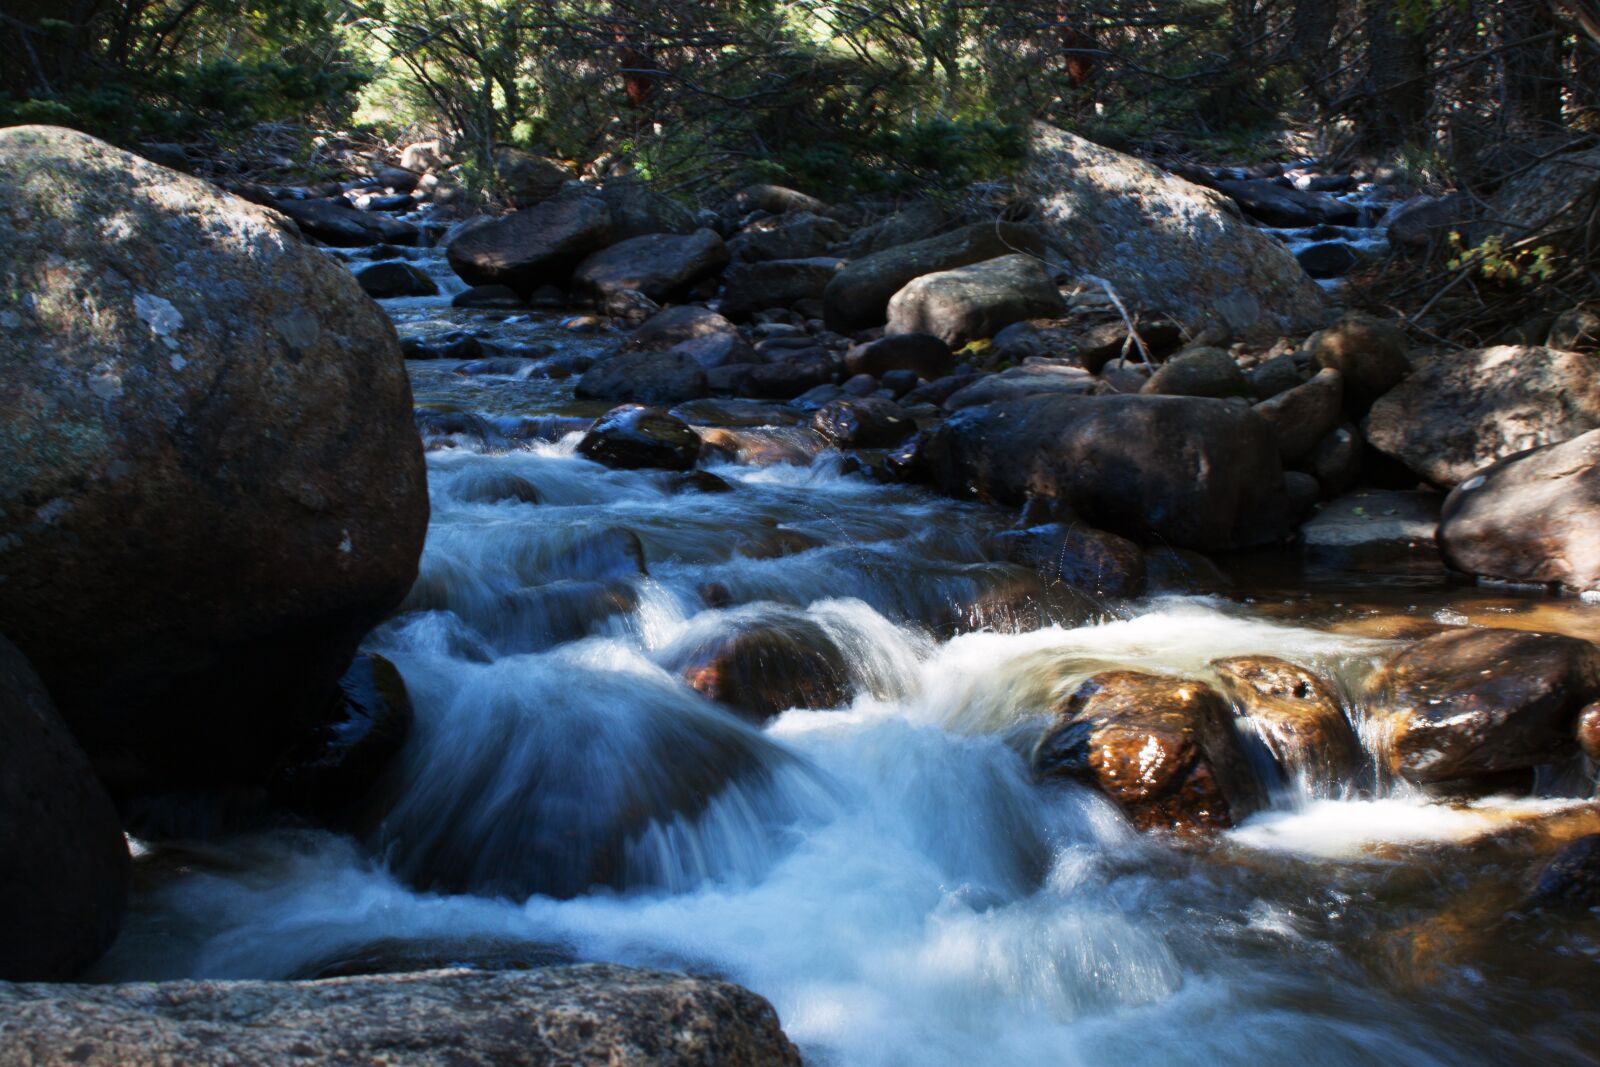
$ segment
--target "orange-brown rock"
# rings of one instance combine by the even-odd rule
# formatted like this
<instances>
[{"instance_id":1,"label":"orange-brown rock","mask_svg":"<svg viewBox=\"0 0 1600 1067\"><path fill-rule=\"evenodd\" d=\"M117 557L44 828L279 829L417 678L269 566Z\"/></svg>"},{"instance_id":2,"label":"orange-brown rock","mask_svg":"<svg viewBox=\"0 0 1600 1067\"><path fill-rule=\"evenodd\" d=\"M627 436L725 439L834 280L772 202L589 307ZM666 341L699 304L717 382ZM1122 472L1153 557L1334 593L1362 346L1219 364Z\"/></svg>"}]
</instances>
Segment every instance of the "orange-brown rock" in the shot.
<instances>
[{"instance_id":1,"label":"orange-brown rock","mask_svg":"<svg viewBox=\"0 0 1600 1067\"><path fill-rule=\"evenodd\" d=\"M1315 674L1290 662L1272 656L1241 656L1212 661L1223 691L1240 706L1280 767L1290 776L1302 775L1318 785L1331 786L1344 780L1357 768L1362 749L1333 689Z\"/></svg>"}]
</instances>

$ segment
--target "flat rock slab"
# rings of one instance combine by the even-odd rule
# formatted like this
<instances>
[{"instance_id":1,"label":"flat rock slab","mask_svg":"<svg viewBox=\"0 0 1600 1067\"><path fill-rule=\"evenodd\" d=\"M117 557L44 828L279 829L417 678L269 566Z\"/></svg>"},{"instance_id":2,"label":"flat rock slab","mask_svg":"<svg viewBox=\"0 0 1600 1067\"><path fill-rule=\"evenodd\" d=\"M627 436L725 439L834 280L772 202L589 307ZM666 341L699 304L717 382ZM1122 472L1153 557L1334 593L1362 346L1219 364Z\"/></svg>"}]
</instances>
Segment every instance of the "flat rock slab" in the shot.
<instances>
[{"instance_id":1,"label":"flat rock slab","mask_svg":"<svg viewBox=\"0 0 1600 1067\"><path fill-rule=\"evenodd\" d=\"M1324 504L1315 516L1300 528L1302 540L1308 548L1326 550L1405 550L1433 547L1438 530L1440 509L1444 498L1442 494L1417 491L1370 491L1349 494Z\"/></svg>"},{"instance_id":2,"label":"flat rock slab","mask_svg":"<svg viewBox=\"0 0 1600 1067\"><path fill-rule=\"evenodd\" d=\"M189 981L116 985L0 985L0 1067L31 1067L68 1062L93 1067L149 1067L178 1063L194 1067L243 1067L260 1064L351 1065L604 1065L608 1067L754 1067L800 1064L799 1054L781 1031L775 1011L765 999L731 983L609 965L584 965L502 973L453 970L317 981Z\"/></svg>"}]
</instances>

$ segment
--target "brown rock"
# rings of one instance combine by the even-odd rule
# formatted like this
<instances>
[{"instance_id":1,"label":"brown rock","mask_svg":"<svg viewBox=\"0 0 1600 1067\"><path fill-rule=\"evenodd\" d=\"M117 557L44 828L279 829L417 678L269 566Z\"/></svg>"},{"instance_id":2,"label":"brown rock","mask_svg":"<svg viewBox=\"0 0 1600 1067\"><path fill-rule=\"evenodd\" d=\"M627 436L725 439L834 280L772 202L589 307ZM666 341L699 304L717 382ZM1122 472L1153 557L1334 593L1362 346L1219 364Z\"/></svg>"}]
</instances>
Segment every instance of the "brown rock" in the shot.
<instances>
[{"instance_id":1,"label":"brown rock","mask_svg":"<svg viewBox=\"0 0 1600 1067\"><path fill-rule=\"evenodd\" d=\"M1368 316L1352 313L1307 339L1306 349L1317 368L1337 370L1342 376L1346 402L1353 416L1365 414L1376 399L1398 385L1408 372L1407 339L1404 331L1392 323Z\"/></svg>"},{"instance_id":2,"label":"brown rock","mask_svg":"<svg viewBox=\"0 0 1600 1067\"><path fill-rule=\"evenodd\" d=\"M1146 582L1146 565L1143 551L1128 539L1078 523L1047 524L1003 533L994 538L994 547L1006 561L1032 567L1048 581L1064 583L1096 597L1133 597L1144 593Z\"/></svg>"},{"instance_id":3,"label":"brown rock","mask_svg":"<svg viewBox=\"0 0 1600 1067\"><path fill-rule=\"evenodd\" d=\"M1341 421L1343 410L1343 392L1342 377L1337 370L1323 369L1309 381L1255 405L1254 411L1271 427L1278 442L1280 455L1285 463L1293 463L1307 456Z\"/></svg>"},{"instance_id":4,"label":"brown rock","mask_svg":"<svg viewBox=\"0 0 1600 1067\"><path fill-rule=\"evenodd\" d=\"M393 327L342 266L304 243L272 213L77 133L43 126L0 130L0 237L10 270L32 280L28 301L5 302L0 343L0 542L0 627L21 646L50 689L56 705L112 792L260 781L275 760L325 713L336 683L366 631L400 603L415 578L428 515L424 467L404 365ZM108 241L111 220L127 232Z\"/></svg>"},{"instance_id":5,"label":"brown rock","mask_svg":"<svg viewBox=\"0 0 1600 1067\"><path fill-rule=\"evenodd\" d=\"M949 345L938 337L922 333L902 333L855 345L846 352L844 365L847 375L868 374L878 377L893 370L909 370L930 383L954 372L955 361Z\"/></svg>"},{"instance_id":6,"label":"brown rock","mask_svg":"<svg viewBox=\"0 0 1600 1067\"><path fill-rule=\"evenodd\" d=\"M1600 649L1583 640L1541 633L1489 629L1451 632L1417 641L1389 659L1368 683L1367 706L1393 731L1388 756L1393 772L1418 785L1454 782L1565 761L1576 754L1575 734L1580 711L1600 694Z\"/></svg>"},{"instance_id":7,"label":"brown rock","mask_svg":"<svg viewBox=\"0 0 1600 1067\"><path fill-rule=\"evenodd\" d=\"M505 284L525 298L542 284L565 286L574 267L591 252L606 245L611 237L611 217L603 201L593 196L581 195L552 199L496 219L488 220L466 227L447 245L447 256L452 269L470 285Z\"/></svg>"},{"instance_id":8,"label":"brown rock","mask_svg":"<svg viewBox=\"0 0 1600 1067\"><path fill-rule=\"evenodd\" d=\"M367 1063L409 1067L447 1063L461 1067L519 1064L606 1064L612 1067L799 1067L799 1055L780 1030L776 1014L765 999L731 983L617 966L595 964L503 973L455 970L316 981L185 981L92 986L0 985L0 1063L8 1067L70 1062L90 1067L151 1067L180 1063L194 1067L241 1067L269 1063L324 1065Z\"/></svg>"},{"instance_id":9,"label":"brown rock","mask_svg":"<svg viewBox=\"0 0 1600 1067\"><path fill-rule=\"evenodd\" d=\"M666 655L692 688L710 699L727 705L746 719L758 725L791 708L834 708L848 703L854 692L844 654L820 626L803 619L792 618L773 621L762 621Z\"/></svg>"},{"instance_id":10,"label":"brown rock","mask_svg":"<svg viewBox=\"0 0 1600 1067\"><path fill-rule=\"evenodd\" d=\"M1033 773L1040 778L1074 778L1093 784L1119 805L1140 830L1198 831L1228 828L1254 808L1256 791L1236 742L1227 705L1215 691L1200 681L1115 670L1090 677L1055 711L1055 719L1032 753Z\"/></svg>"},{"instance_id":11,"label":"brown rock","mask_svg":"<svg viewBox=\"0 0 1600 1067\"><path fill-rule=\"evenodd\" d=\"M1217 674L1223 690L1242 709L1281 768L1291 777L1299 775L1328 791L1346 781L1359 765L1362 749L1336 695L1325 681L1298 665L1271 656L1243 656L1213 661L1210 666Z\"/></svg>"},{"instance_id":12,"label":"brown rock","mask_svg":"<svg viewBox=\"0 0 1600 1067\"><path fill-rule=\"evenodd\" d=\"M1140 389L1143 394L1219 398L1251 396L1250 383L1231 354L1223 350L1211 347L1198 347L1181 352L1159 367Z\"/></svg>"},{"instance_id":13,"label":"brown rock","mask_svg":"<svg viewBox=\"0 0 1600 1067\"><path fill-rule=\"evenodd\" d=\"M813 418L813 427L837 447L885 448L900 444L916 432L916 424L895 402L876 397L842 397L826 404L816 412Z\"/></svg>"}]
</instances>

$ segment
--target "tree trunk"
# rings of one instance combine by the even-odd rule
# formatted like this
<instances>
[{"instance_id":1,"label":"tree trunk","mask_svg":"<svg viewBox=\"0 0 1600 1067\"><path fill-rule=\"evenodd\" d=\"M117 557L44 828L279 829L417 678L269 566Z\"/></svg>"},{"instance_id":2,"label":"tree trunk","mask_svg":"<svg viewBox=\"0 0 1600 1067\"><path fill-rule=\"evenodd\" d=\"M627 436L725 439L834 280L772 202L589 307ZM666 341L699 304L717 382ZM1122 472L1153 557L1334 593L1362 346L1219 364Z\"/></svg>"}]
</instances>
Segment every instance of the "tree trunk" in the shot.
<instances>
[{"instance_id":1,"label":"tree trunk","mask_svg":"<svg viewBox=\"0 0 1600 1067\"><path fill-rule=\"evenodd\" d=\"M1429 93L1426 28L1402 20L1397 0L1365 0L1364 10L1367 45L1362 141L1369 150L1384 151L1428 141L1426 125Z\"/></svg>"}]
</instances>

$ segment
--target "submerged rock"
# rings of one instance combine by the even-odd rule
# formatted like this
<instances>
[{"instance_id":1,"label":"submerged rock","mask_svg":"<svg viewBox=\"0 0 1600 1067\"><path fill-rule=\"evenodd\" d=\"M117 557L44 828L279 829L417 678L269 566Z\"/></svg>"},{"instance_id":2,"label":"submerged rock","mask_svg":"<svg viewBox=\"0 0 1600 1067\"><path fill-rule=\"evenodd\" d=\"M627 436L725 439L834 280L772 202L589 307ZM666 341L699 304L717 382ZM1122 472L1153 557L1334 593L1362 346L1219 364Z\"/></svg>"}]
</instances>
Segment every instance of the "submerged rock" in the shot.
<instances>
[{"instance_id":1,"label":"submerged rock","mask_svg":"<svg viewBox=\"0 0 1600 1067\"><path fill-rule=\"evenodd\" d=\"M500 973L455 970L313 981L183 981L92 986L0 985L0 1061L36 1064L72 1062L90 1067L148 1067L176 1063L202 1067L239 1067L266 1063L333 1064L380 1063L402 1067L444 1064L472 1067L512 1064L606 1064L610 1067L799 1067L800 1056L781 1031L776 1014L765 999L729 982L598 964Z\"/></svg>"},{"instance_id":2,"label":"submerged rock","mask_svg":"<svg viewBox=\"0 0 1600 1067\"><path fill-rule=\"evenodd\" d=\"M1531 449L1559 443L1600 427L1600 361L1588 355L1533 346L1506 345L1466 352L1447 352L1424 358L1406 380L1374 404L1364 428L1373 447L1397 459L1426 480L1443 487L1454 486L1495 461Z\"/></svg>"},{"instance_id":3,"label":"submerged rock","mask_svg":"<svg viewBox=\"0 0 1600 1067\"><path fill-rule=\"evenodd\" d=\"M800 618L758 619L733 632L693 641L666 654L666 661L686 680L690 687L710 699L728 705L742 717L758 725L791 708L832 708L848 704L854 691L844 653L819 625Z\"/></svg>"},{"instance_id":4,"label":"submerged rock","mask_svg":"<svg viewBox=\"0 0 1600 1067\"><path fill-rule=\"evenodd\" d=\"M120 927L130 883L130 858L117 813L83 753L57 714L48 694L19 650L0 637L0 916L0 978L9 981L53 981L74 978L109 947Z\"/></svg>"},{"instance_id":5,"label":"submerged rock","mask_svg":"<svg viewBox=\"0 0 1600 1067\"><path fill-rule=\"evenodd\" d=\"M1068 253L1069 267L1107 279L1133 308L1168 313L1193 333L1218 322L1242 338L1271 338L1320 325L1326 316L1323 294L1283 245L1244 220L1233 203L1215 191L1190 183L1139 160L1042 123L1034 123L1024 185L1038 205L1045 236Z\"/></svg>"},{"instance_id":6,"label":"submerged rock","mask_svg":"<svg viewBox=\"0 0 1600 1067\"><path fill-rule=\"evenodd\" d=\"M1224 692L1238 703L1279 766L1290 776L1300 775L1329 793L1346 781L1359 765L1362 749L1336 695L1327 682L1303 668L1273 656L1242 656L1213 661L1210 666L1217 674Z\"/></svg>"},{"instance_id":7,"label":"submerged rock","mask_svg":"<svg viewBox=\"0 0 1600 1067\"><path fill-rule=\"evenodd\" d=\"M1600 907L1600 834L1591 834L1573 841L1558 851L1540 871L1533 891L1529 895L1524 906L1532 909L1581 910Z\"/></svg>"},{"instance_id":8,"label":"submerged rock","mask_svg":"<svg viewBox=\"0 0 1600 1067\"><path fill-rule=\"evenodd\" d=\"M655 468L685 471L693 468L701 449L701 439L689 425L662 409L633 405L627 405L613 409L600 418L577 445L579 454L611 467L624 469Z\"/></svg>"},{"instance_id":9,"label":"submerged rock","mask_svg":"<svg viewBox=\"0 0 1600 1067\"><path fill-rule=\"evenodd\" d=\"M1388 758L1393 771L1408 781L1425 785L1452 783L1571 760L1577 752L1576 736L1580 711L1600 694L1600 649L1589 642L1564 636L1509 630L1490 629L1449 632L1417 641L1390 658L1368 683L1367 707L1390 731Z\"/></svg>"},{"instance_id":10,"label":"submerged rock","mask_svg":"<svg viewBox=\"0 0 1600 1067\"><path fill-rule=\"evenodd\" d=\"M1054 720L1033 751L1032 769L1040 779L1069 778L1085 781L1109 796L1141 830L1197 831L1228 828L1255 808L1256 790L1234 736L1227 703L1204 682L1125 671L1112 671L1090 677L1055 710Z\"/></svg>"},{"instance_id":11,"label":"submerged rock","mask_svg":"<svg viewBox=\"0 0 1600 1067\"><path fill-rule=\"evenodd\" d=\"M40 126L0 130L0 238L11 270L34 280L26 301L1 294L0 373L7 399L0 409L0 576L0 625L26 652L112 793L262 781L271 767L322 714L361 637L401 601L414 579L429 514L424 466L405 369L393 327L343 266L306 244L274 214L78 133Z\"/></svg>"},{"instance_id":12,"label":"submerged rock","mask_svg":"<svg viewBox=\"0 0 1600 1067\"><path fill-rule=\"evenodd\" d=\"M1451 566L1472 575L1519 582L1558 584L1573 590L1600 590L1600 430L1594 430L1564 443L1508 457L1461 482L1445 501L1439 532L1440 547Z\"/></svg>"}]
</instances>

